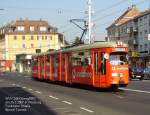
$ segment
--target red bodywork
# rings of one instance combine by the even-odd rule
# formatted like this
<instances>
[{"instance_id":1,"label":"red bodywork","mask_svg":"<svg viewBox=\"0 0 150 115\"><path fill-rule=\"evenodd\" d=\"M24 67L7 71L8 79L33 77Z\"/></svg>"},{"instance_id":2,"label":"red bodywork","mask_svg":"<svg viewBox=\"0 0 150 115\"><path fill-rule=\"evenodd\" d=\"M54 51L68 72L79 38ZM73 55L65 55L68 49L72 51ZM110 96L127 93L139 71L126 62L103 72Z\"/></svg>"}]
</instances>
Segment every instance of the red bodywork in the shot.
<instances>
[{"instance_id":1,"label":"red bodywork","mask_svg":"<svg viewBox=\"0 0 150 115\"><path fill-rule=\"evenodd\" d=\"M40 79L45 79L53 81L61 81L72 84L72 83L76 83L94 86L94 87L105 88L111 87L113 85L120 85L127 86L129 80L128 79L128 64L120 65L111 65L110 62L109 58L107 59L105 59L105 71L101 72L103 71L99 70L104 68L102 61L102 54L104 54L103 52L110 54L111 52L115 52L117 50L114 48L109 48L105 47L107 48L92 48L88 50L90 53L90 64L85 66L81 65L73 65L72 60L72 52L62 52L62 51L55 53L51 53L40 55L33 56L32 60L36 60L36 64L33 64L32 67L32 77ZM128 50L127 47L121 47L119 48L124 48L126 53L127 53Z\"/></svg>"}]
</instances>

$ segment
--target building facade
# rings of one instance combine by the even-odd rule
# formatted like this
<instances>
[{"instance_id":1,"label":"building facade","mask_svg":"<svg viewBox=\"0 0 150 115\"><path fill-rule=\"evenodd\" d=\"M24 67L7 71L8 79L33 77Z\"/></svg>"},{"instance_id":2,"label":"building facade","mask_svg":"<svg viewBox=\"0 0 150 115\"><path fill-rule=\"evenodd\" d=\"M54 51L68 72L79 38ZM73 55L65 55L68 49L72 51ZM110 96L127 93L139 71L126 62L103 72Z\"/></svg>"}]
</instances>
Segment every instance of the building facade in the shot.
<instances>
[{"instance_id":1,"label":"building facade","mask_svg":"<svg viewBox=\"0 0 150 115\"><path fill-rule=\"evenodd\" d=\"M149 44L150 40L148 40L148 37L150 33L150 18L149 13L150 15L150 10L144 12L140 12L137 8L137 7L133 5L132 7L128 8L126 12L122 15L111 25L107 28L107 32L108 40L113 41L121 41L127 43L129 46L129 52L130 62L132 66L142 66L143 68L150 65L150 56L149 58L150 52L150 46Z\"/></svg>"},{"instance_id":2,"label":"building facade","mask_svg":"<svg viewBox=\"0 0 150 115\"><path fill-rule=\"evenodd\" d=\"M136 18L138 18L138 37L139 43L138 50L140 54L140 60L143 61L144 61L144 65L146 66L150 66L150 10L148 10L143 12L142 11L141 15L140 15Z\"/></svg>"},{"instance_id":3,"label":"building facade","mask_svg":"<svg viewBox=\"0 0 150 115\"><path fill-rule=\"evenodd\" d=\"M58 33L57 28L53 27L50 25L49 25L47 21L43 20L32 20L24 19L26 20L19 19L21 20L17 20L14 22L9 23L5 25L0 28L0 65L4 65L2 66L0 66L1 71L15 70L16 60L16 55L21 54L33 54L38 53L45 52L50 49L59 49L64 46L64 42L63 38L64 38L62 34L60 33Z\"/></svg>"}]
</instances>

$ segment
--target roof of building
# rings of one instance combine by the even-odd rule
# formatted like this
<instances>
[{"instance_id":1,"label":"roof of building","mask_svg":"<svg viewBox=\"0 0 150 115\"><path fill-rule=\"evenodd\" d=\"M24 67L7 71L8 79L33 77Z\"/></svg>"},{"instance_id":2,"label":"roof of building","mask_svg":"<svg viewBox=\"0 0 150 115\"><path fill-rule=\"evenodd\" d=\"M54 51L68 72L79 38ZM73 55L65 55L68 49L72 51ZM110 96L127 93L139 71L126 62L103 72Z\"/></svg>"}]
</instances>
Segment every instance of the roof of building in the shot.
<instances>
[{"instance_id":1,"label":"roof of building","mask_svg":"<svg viewBox=\"0 0 150 115\"><path fill-rule=\"evenodd\" d=\"M57 28L52 26L48 24L48 21L40 19L38 20L21 19L20 19L19 20L13 21L9 23L8 23L2 27L0 28L4 28L5 32L5 33L14 34L46 34L54 32L56 33L57 32ZM19 26L24 26L24 31L18 31L17 28ZM42 26L46 27L46 31L40 31L40 27ZM31 26L34 27L34 31L31 31L30 28Z\"/></svg>"},{"instance_id":2,"label":"roof of building","mask_svg":"<svg viewBox=\"0 0 150 115\"><path fill-rule=\"evenodd\" d=\"M127 22L127 21L131 20L136 17L140 15L141 14L138 8L134 5L133 5L127 9L124 13L111 24L107 29L113 26L118 26L122 24Z\"/></svg>"},{"instance_id":3,"label":"roof of building","mask_svg":"<svg viewBox=\"0 0 150 115\"><path fill-rule=\"evenodd\" d=\"M150 9L149 9L145 11L140 13L136 18L138 18L148 14L150 14Z\"/></svg>"}]
</instances>

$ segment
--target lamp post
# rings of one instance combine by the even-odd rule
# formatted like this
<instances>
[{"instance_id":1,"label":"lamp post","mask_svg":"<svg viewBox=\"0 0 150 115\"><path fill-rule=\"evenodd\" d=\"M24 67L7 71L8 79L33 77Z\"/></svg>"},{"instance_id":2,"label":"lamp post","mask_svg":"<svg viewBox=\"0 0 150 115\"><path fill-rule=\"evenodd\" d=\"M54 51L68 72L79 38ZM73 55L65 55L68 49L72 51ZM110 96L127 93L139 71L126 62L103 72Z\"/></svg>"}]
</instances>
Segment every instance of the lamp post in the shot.
<instances>
[{"instance_id":1,"label":"lamp post","mask_svg":"<svg viewBox=\"0 0 150 115\"><path fill-rule=\"evenodd\" d=\"M89 45L91 42L91 19L92 9L92 5L91 7L92 3L92 0L88 0L88 33Z\"/></svg>"}]
</instances>

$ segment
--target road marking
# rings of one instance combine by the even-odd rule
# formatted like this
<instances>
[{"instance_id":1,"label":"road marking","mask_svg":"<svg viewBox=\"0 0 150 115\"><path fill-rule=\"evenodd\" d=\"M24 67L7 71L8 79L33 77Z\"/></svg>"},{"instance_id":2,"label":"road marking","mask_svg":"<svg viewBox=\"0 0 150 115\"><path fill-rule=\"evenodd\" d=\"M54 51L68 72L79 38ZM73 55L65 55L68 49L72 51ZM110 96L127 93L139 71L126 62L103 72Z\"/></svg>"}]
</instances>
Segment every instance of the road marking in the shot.
<instances>
[{"instance_id":1,"label":"road marking","mask_svg":"<svg viewBox=\"0 0 150 115\"><path fill-rule=\"evenodd\" d=\"M72 103L67 101L62 101L62 102L67 104L72 105Z\"/></svg>"},{"instance_id":2,"label":"road marking","mask_svg":"<svg viewBox=\"0 0 150 115\"><path fill-rule=\"evenodd\" d=\"M24 89L26 89L26 87L21 87Z\"/></svg>"},{"instance_id":3,"label":"road marking","mask_svg":"<svg viewBox=\"0 0 150 115\"><path fill-rule=\"evenodd\" d=\"M18 84L15 86L20 87L20 85Z\"/></svg>"},{"instance_id":4,"label":"road marking","mask_svg":"<svg viewBox=\"0 0 150 115\"><path fill-rule=\"evenodd\" d=\"M125 97L117 95L116 95L118 98L123 99Z\"/></svg>"},{"instance_id":5,"label":"road marking","mask_svg":"<svg viewBox=\"0 0 150 115\"><path fill-rule=\"evenodd\" d=\"M5 80L1 79L0 82L3 82Z\"/></svg>"},{"instance_id":6,"label":"road marking","mask_svg":"<svg viewBox=\"0 0 150 115\"><path fill-rule=\"evenodd\" d=\"M150 80L142 80L142 82L150 82Z\"/></svg>"},{"instance_id":7,"label":"road marking","mask_svg":"<svg viewBox=\"0 0 150 115\"><path fill-rule=\"evenodd\" d=\"M30 88L27 90L31 91L34 90Z\"/></svg>"},{"instance_id":8,"label":"road marking","mask_svg":"<svg viewBox=\"0 0 150 115\"><path fill-rule=\"evenodd\" d=\"M51 95L48 97L58 100L56 99L60 99Z\"/></svg>"},{"instance_id":9,"label":"road marking","mask_svg":"<svg viewBox=\"0 0 150 115\"><path fill-rule=\"evenodd\" d=\"M17 84L12 84L12 86L15 86Z\"/></svg>"},{"instance_id":10,"label":"road marking","mask_svg":"<svg viewBox=\"0 0 150 115\"><path fill-rule=\"evenodd\" d=\"M29 76L23 76L27 78L27 77L31 77Z\"/></svg>"},{"instance_id":11,"label":"road marking","mask_svg":"<svg viewBox=\"0 0 150 115\"><path fill-rule=\"evenodd\" d=\"M69 108L56 108L53 110L60 110L67 109Z\"/></svg>"},{"instance_id":12,"label":"road marking","mask_svg":"<svg viewBox=\"0 0 150 115\"><path fill-rule=\"evenodd\" d=\"M37 92L35 93L42 94L42 92L38 91L34 91Z\"/></svg>"},{"instance_id":13,"label":"road marking","mask_svg":"<svg viewBox=\"0 0 150 115\"><path fill-rule=\"evenodd\" d=\"M94 111L88 109L83 107L80 107L80 109L84 110L91 113L94 113Z\"/></svg>"},{"instance_id":14,"label":"road marking","mask_svg":"<svg viewBox=\"0 0 150 115\"><path fill-rule=\"evenodd\" d=\"M138 90L125 88L118 88L120 89L130 91L142 93L146 93L150 94L150 91Z\"/></svg>"}]
</instances>

